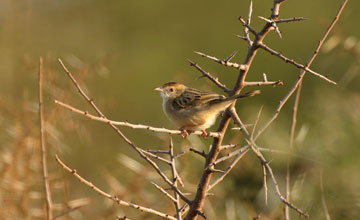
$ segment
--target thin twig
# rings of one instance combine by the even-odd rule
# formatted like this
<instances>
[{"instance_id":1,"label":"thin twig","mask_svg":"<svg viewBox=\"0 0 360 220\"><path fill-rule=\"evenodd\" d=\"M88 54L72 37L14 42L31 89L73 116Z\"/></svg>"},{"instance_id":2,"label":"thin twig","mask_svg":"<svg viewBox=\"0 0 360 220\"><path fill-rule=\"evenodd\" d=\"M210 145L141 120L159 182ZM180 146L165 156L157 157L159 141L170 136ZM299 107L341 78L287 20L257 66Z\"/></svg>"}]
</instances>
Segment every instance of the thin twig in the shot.
<instances>
[{"instance_id":1,"label":"thin twig","mask_svg":"<svg viewBox=\"0 0 360 220\"><path fill-rule=\"evenodd\" d=\"M301 21L308 20L308 18L298 17L299 18L293 17L295 18L281 19L274 21L276 23L285 23L297 21Z\"/></svg>"},{"instance_id":2,"label":"thin twig","mask_svg":"<svg viewBox=\"0 0 360 220\"><path fill-rule=\"evenodd\" d=\"M252 42L249 35L249 30L246 26L244 29L244 33L245 37L243 38L247 41L248 45L248 48L250 48L252 44ZM246 23L248 25L250 25L251 21L251 19L253 8L253 1L251 0L250 3L249 7L247 20Z\"/></svg>"},{"instance_id":3,"label":"thin twig","mask_svg":"<svg viewBox=\"0 0 360 220\"><path fill-rule=\"evenodd\" d=\"M161 161L169 165L171 165L171 162L170 161L166 159L156 155L156 154L151 153L146 150L143 150L144 153Z\"/></svg>"},{"instance_id":4,"label":"thin twig","mask_svg":"<svg viewBox=\"0 0 360 220\"><path fill-rule=\"evenodd\" d=\"M77 178L80 182L84 183L87 186L101 195L116 202L119 205L130 207L137 209L141 211L156 215L163 218L174 220L177 220L173 216L160 212L150 208L145 207L125 201L120 199L116 196L113 196L105 192L96 186L92 183L80 176L77 172L77 171L69 167L61 161L59 157L56 154L55 158L58 163L67 171Z\"/></svg>"},{"instance_id":5,"label":"thin twig","mask_svg":"<svg viewBox=\"0 0 360 220\"><path fill-rule=\"evenodd\" d=\"M241 148L231 152L232 153L229 153L222 157L217 159L214 163L210 164L209 167L214 166L230 158L242 153L248 149L250 147L246 145L247 146L245 146Z\"/></svg>"},{"instance_id":6,"label":"thin twig","mask_svg":"<svg viewBox=\"0 0 360 220\"><path fill-rule=\"evenodd\" d=\"M155 183L151 181L150 183L156 187L158 189L166 196L171 200L174 202L177 202L177 200L167 192L165 192L167 191Z\"/></svg>"},{"instance_id":7,"label":"thin twig","mask_svg":"<svg viewBox=\"0 0 360 220\"><path fill-rule=\"evenodd\" d=\"M169 151L171 166L172 180L174 187L177 187L177 181L178 181L180 177L176 169L176 162L174 156L174 147L172 139L172 138L170 135ZM180 209L181 209L180 204L179 197L177 192L174 188L174 201L173 201L175 208L176 212L176 216L177 220L182 220L182 217Z\"/></svg>"},{"instance_id":8,"label":"thin twig","mask_svg":"<svg viewBox=\"0 0 360 220\"><path fill-rule=\"evenodd\" d=\"M236 69L243 70L247 67L246 66L235 63L229 62L229 61L236 53L231 54L227 59L223 60L217 58L200 52L195 51L193 52L203 57L207 58L216 62L225 66L232 67Z\"/></svg>"},{"instance_id":9,"label":"thin twig","mask_svg":"<svg viewBox=\"0 0 360 220\"><path fill-rule=\"evenodd\" d=\"M249 25L251 24L248 24L240 15L239 20L243 25L243 26L249 30L254 36L256 36L259 34L254 30L256 29L254 29Z\"/></svg>"},{"instance_id":10,"label":"thin twig","mask_svg":"<svg viewBox=\"0 0 360 220\"><path fill-rule=\"evenodd\" d=\"M58 214L51 219L51 220L55 220L59 218L64 216L65 215L77 210L78 209L84 206L85 205L78 205L80 206L73 207L66 210Z\"/></svg>"},{"instance_id":11,"label":"thin twig","mask_svg":"<svg viewBox=\"0 0 360 220\"><path fill-rule=\"evenodd\" d=\"M175 155L174 156L175 160L176 159L181 156L182 156L186 153L188 152L192 152L197 154L205 158L206 160L206 156L207 156L205 152L204 151L200 151L192 147L189 147L189 148L183 151L178 153Z\"/></svg>"},{"instance_id":12,"label":"thin twig","mask_svg":"<svg viewBox=\"0 0 360 220\"><path fill-rule=\"evenodd\" d=\"M41 156L41 160L43 175L44 187L45 191L46 203L46 207L47 219L49 220L53 218L53 206L52 202L50 186L49 184L48 171L46 149L45 136L44 127L44 123L43 102L42 84L43 80L43 59L44 58L40 57L39 64L39 78L38 85L39 89L38 93L39 101L39 108L40 130L40 134Z\"/></svg>"},{"instance_id":13,"label":"thin twig","mask_svg":"<svg viewBox=\"0 0 360 220\"><path fill-rule=\"evenodd\" d=\"M69 105L57 100L53 101L59 105L66 108L71 111L82 115L92 120L100 121L105 123L109 123L113 125L128 127L135 129L140 129L152 131L152 132L165 133L176 135L183 135L183 132L179 130L172 130L164 128L158 128L140 124L133 124L126 121L125 122L117 121L110 120L102 116L99 117L91 114L86 111L82 111L70 105ZM195 132L190 132L189 135L192 135L203 136L203 132L201 131L193 131ZM212 137L218 137L220 133L214 132L208 132L207 136Z\"/></svg>"},{"instance_id":14,"label":"thin twig","mask_svg":"<svg viewBox=\"0 0 360 220\"><path fill-rule=\"evenodd\" d=\"M269 81L263 82L265 81L246 82L245 81L244 86L257 86L270 85L272 86L283 85L283 82L280 80L276 81Z\"/></svg>"},{"instance_id":15,"label":"thin twig","mask_svg":"<svg viewBox=\"0 0 360 220\"><path fill-rule=\"evenodd\" d=\"M282 36L280 31L276 24L276 20L267 19L267 18L260 16L258 16L259 18L267 22L272 25L273 28L279 37L282 38Z\"/></svg>"},{"instance_id":16,"label":"thin twig","mask_svg":"<svg viewBox=\"0 0 360 220\"><path fill-rule=\"evenodd\" d=\"M304 70L315 76L316 76L326 81L335 85L337 84L337 83L322 75L308 68L309 64L305 65L300 64L293 60L288 58L282 54L272 49L263 43L261 43L260 42L259 47L263 49L271 54L276 56L283 60L284 62L289 63L300 69Z\"/></svg>"},{"instance_id":17,"label":"thin twig","mask_svg":"<svg viewBox=\"0 0 360 220\"><path fill-rule=\"evenodd\" d=\"M253 135L255 131L257 124L260 118L261 113L263 108L263 106L260 107L262 108L260 108L255 121L253 128L250 135L250 138L253 139Z\"/></svg>"},{"instance_id":18,"label":"thin twig","mask_svg":"<svg viewBox=\"0 0 360 220\"><path fill-rule=\"evenodd\" d=\"M268 194L267 181L266 168L264 164L262 164L263 180L264 189L265 201L266 206L268 203Z\"/></svg>"},{"instance_id":19,"label":"thin twig","mask_svg":"<svg viewBox=\"0 0 360 220\"><path fill-rule=\"evenodd\" d=\"M232 169L238 162L248 151L250 148L247 146L243 151L239 151L235 158L233 160L227 168L226 168L224 173L223 173L216 179L210 184L209 185L207 191L209 191L215 186L222 181L225 177Z\"/></svg>"},{"instance_id":20,"label":"thin twig","mask_svg":"<svg viewBox=\"0 0 360 220\"><path fill-rule=\"evenodd\" d=\"M217 86L223 90L224 92L229 93L230 90L216 78L210 74L210 73L203 70L199 65L188 59L188 63L189 62L191 66L195 67L199 72L201 72L202 75L199 77L206 77L211 81Z\"/></svg>"},{"instance_id":21,"label":"thin twig","mask_svg":"<svg viewBox=\"0 0 360 220\"><path fill-rule=\"evenodd\" d=\"M299 86L298 86L294 102L293 108L292 119L291 123L290 132L289 145L291 150L293 150L293 146L295 130L297 118L297 113L299 102L301 91L302 86L302 82L300 82ZM287 169L285 181L286 183L286 190L285 194L287 202L288 201L290 201L290 190L291 192L290 185L290 162L288 158L287 160L287 166L286 164ZM285 220L289 220L290 218L288 205L287 207L285 204L284 209L284 216Z\"/></svg>"}]
</instances>

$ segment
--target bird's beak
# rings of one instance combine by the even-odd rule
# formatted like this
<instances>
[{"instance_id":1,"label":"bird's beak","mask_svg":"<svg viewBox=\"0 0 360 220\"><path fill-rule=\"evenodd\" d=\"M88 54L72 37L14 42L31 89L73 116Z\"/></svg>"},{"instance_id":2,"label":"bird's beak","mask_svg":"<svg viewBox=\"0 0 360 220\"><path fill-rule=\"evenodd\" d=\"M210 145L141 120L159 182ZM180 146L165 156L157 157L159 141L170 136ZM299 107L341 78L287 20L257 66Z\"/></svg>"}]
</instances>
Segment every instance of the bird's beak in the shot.
<instances>
[{"instance_id":1,"label":"bird's beak","mask_svg":"<svg viewBox=\"0 0 360 220\"><path fill-rule=\"evenodd\" d=\"M153 90L161 92L163 91L163 88L162 87L158 87Z\"/></svg>"}]
</instances>

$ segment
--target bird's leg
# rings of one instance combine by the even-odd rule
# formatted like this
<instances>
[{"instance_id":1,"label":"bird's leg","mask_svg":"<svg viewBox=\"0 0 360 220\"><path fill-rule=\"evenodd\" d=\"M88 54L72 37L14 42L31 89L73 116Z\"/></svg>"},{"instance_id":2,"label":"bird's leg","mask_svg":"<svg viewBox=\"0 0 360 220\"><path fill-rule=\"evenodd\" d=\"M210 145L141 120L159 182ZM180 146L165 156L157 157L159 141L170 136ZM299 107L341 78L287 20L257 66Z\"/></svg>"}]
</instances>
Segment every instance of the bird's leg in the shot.
<instances>
[{"instance_id":1,"label":"bird's leg","mask_svg":"<svg viewBox=\"0 0 360 220\"><path fill-rule=\"evenodd\" d=\"M206 129L203 129L201 130L202 134L201 136L204 138L208 136L209 134L204 130Z\"/></svg>"},{"instance_id":2,"label":"bird's leg","mask_svg":"<svg viewBox=\"0 0 360 220\"><path fill-rule=\"evenodd\" d=\"M182 132L182 136L184 139L188 137L186 136L189 136L189 132L183 127L182 127L178 129Z\"/></svg>"}]
</instances>

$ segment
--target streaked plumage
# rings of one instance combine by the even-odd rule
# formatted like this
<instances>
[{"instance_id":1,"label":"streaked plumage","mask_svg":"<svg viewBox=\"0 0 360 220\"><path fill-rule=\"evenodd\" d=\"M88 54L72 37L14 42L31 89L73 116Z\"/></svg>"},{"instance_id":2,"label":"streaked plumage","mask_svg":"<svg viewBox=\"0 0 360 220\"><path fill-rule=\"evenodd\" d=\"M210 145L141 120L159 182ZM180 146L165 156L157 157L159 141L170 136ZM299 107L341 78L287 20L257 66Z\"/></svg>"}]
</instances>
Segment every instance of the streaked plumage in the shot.
<instances>
[{"instance_id":1,"label":"streaked plumage","mask_svg":"<svg viewBox=\"0 0 360 220\"><path fill-rule=\"evenodd\" d=\"M155 90L159 91L163 99L163 110L170 120L180 127L181 130L204 130L210 127L214 124L219 113L225 110L235 99L254 95L259 93L259 90L244 94L236 95L228 98L222 95L200 91L196 89L188 87L182 84L174 82L168 82L162 86L155 89Z\"/></svg>"}]
</instances>

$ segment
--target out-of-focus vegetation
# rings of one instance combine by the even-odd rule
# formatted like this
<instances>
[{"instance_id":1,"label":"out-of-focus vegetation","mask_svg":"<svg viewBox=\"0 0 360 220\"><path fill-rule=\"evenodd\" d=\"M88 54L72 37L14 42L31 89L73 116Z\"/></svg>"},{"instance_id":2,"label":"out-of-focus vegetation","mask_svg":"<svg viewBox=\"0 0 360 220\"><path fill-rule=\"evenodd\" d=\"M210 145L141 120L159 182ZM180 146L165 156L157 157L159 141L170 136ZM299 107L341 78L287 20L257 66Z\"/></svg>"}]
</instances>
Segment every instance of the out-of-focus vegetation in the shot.
<instances>
[{"instance_id":1,"label":"out-of-focus vegetation","mask_svg":"<svg viewBox=\"0 0 360 220\"><path fill-rule=\"evenodd\" d=\"M1 0L0 8L0 219L44 219L44 194L40 163L37 75L39 55L44 57L45 111L50 180L55 207L55 214L81 202L84 206L62 219L115 219L116 215L137 219L157 219L129 208L120 207L95 193L64 172L53 159L57 153L64 161L86 178L101 188L126 200L166 212L173 210L172 204L150 184L149 180L159 180L154 171L140 160L138 156L105 124L89 120L55 105L54 98L64 101L84 110L91 110L89 105L83 101L57 62L61 57L82 85L110 119L121 120L176 129L163 115L159 94L152 89L172 79L201 89L222 92L205 79L196 80L199 73L188 65L186 58L196 61L205 69L215 74L229 87L233 85L237 72L205 60L192 53L195 49L224 59L234 51L238 51L235 61L240 63L244 58L247 45L232 34L243 34L243 29L237 17L247 15L249 1L134 1L69 1ZM360 95L359 91L360 35L358 27L360 2L350 1L334 30L311 68L340 83L336 87L310 75L305 76L300 102L296 135L295 148L290 154L266 153L283 190L286 171L286 160L290 160L292 201L310 214L311 219L324 219L319 182L321 171L323 175L324 195L332 219L357 219L360 215L360 175L359 171L360 141ZM253 154L247 154L230 175L212 191L215 195L206 202L205 211L211 219L249 219L260 214L263 219L282 219L282 206L269 183L269 205L264 205L261 166ZM272 32L265 41L267 45L304 64L339 7L341 1L301 1L289 0L281 6L280 18L299 17L311 18L306 21L279 25L283 35L281 40ZM285 86L263 87L261 96L237 102L237 110L244 123L254 123L259 107L264 106L259 125L263 124L273 112L277 103L296 79L299 70L262 51L255 58L248 80L261 80L264 71L269 80L282 80ZM289 133L293 99L282 111L278 119L259 140L259 146L289 152ZM185 189L194 192L202 169L202 157L190 154L179 159L180 174L186 182ZM142 148L167 149L168 135L122 128L123 132ZM197 138L182 139L176 136L174 140L177 152L191 145L206 152L212 140ZM256 16L268 16L272 1L255 1L252 24L257 29L264 23ZM224 143L243 143L241 135L236 131L229 131ZM290 211L293 220L299 218L296 213Z\"/></svg>"}]
</instances>

